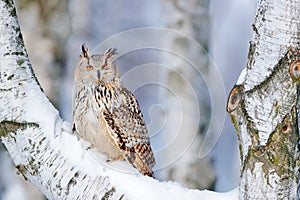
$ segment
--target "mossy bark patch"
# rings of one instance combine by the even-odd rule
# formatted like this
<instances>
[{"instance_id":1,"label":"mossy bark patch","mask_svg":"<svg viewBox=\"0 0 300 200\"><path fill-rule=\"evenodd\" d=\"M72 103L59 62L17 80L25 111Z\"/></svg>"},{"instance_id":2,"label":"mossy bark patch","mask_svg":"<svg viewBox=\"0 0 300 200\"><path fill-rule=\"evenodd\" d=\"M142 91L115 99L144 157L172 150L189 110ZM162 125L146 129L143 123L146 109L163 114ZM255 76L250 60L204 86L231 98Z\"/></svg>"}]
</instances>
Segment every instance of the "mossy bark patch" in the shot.
<instances>
[{"instance_id":1,"label":"mossy bark patch","mask_svg":"<svg viewBox=\"0 0 300 200\"><path fill-rule=\"evenodd\" d=\"M114 187L113 187L109 190L108 190L102 198L102 200L110 199L110 196L111 198L116 191Z\"/></svg>"},{"instance_id":2,"label":"mossy bark patch","mask_svg":"<svg viewBox=\"0 0 300 200\"><path fill-rule=\"evenodd\" d=\"M39 125L35 123L28 122L18 123L20 122L8 121L2 121L0 124L0 137L5 137L11 133L15 133L16 131L20 129L20 130L24 130L28 128L29 127L39 127Z\"/></svg>"}]
</instances>

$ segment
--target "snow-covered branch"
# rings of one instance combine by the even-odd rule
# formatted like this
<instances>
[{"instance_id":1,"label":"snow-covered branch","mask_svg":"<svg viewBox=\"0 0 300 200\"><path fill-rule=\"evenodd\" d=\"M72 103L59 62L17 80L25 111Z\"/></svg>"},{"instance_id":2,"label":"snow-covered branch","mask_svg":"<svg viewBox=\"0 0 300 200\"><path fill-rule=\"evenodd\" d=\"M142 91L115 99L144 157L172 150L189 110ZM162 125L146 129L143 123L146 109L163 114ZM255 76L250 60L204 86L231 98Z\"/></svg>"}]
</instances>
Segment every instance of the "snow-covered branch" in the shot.
<instances>
[{"instance_id":1,"label":"snow-covered branch","mask_svg":"<svg viewBox=\"0 0 300 200\"><path fill-rule=\"evenodd\" d=\"M99 153L84 149L79 141L71 133L70 124L60 118L58 111L51 104L41 89L33 72L25 49L17 19L15 8L12 0L0 0L0 7L0 88L0 136L16 167L23 176L37 187L50 199L184 199L232 199L236 193L236 190L230 193L220 194L207 191L190 190L171 182L160 182L151 178L140 175L123 173L105 166L95 158Z\"/></svg>"},{"instance_id":2,"label":"snow-covered branch","mask_svg":"<svg viewBox=\"0 0 300 200\"><path fill-rule=\"evenodd\" d=\"M261 0L258 5L255 22L253 26L254 37L250 44L247 67L242 73L236 85L230 93L227 108L239 138L242 164L240 189L239 196L240 199L297 199L299 167L298 158L299 160L297 112L299 88L300 50L299 46L300 42L300 0Z\"/></svg>"}]
</instances>

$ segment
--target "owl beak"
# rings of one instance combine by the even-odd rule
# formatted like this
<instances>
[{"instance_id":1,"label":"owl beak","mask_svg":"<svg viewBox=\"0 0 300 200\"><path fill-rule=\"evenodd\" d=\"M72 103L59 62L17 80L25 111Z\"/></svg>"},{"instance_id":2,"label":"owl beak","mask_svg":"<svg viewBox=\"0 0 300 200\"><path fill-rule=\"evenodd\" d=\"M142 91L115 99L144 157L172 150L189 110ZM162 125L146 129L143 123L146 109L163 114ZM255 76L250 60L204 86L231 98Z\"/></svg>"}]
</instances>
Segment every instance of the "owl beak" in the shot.
<instances>
[{"instance_id":1,"label":"owl beak","mask_svg":"<svg viewBox=\"0 0 300 200\"><path fill-rule=\"evenodd\" d=\"M100 81L100 72L101 71L97 70L97 77Z\"/></svg>"}]
</instances>

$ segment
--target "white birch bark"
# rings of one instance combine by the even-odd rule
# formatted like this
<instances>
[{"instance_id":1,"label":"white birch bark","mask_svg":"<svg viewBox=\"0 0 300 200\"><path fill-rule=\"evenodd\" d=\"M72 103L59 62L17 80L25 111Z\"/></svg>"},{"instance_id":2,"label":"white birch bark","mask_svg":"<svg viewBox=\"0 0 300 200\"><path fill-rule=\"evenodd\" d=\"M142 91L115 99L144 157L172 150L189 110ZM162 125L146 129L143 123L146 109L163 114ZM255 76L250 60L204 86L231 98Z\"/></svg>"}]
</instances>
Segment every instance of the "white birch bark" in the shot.
<instances>
[{"instance_id":1,"label":"white birch bark","mask_svg":"<svg viewBox=\"0 0 300 200\"><path fill-rule=\"evenodd\" d=\"M161 171L162 178L166 180L172 180L191 188L196 188L200 189L207 188L213 188L215 177L211 161L209 157L203 157L199 158L200 150L206 149L205 145L209 146L210 142L204 143L205 132L208 133L207 128L210 123L211 105L209 105L210 97L201 76L209 76L209 61L206 49L208 45L209 26L208 1L198 0L179 1L163 0L163 19L165 23L165 27L178 31L191 37L198 42L199 46L193 45L190 38L178 34L173 37L168 37L164 42L172 52L179 52L180 56L175 56L167 54L163 58L170 65L170 69L162 73L165 80L165 85L172 93L168 91L162 91L160 98L165 107L166 114L169 118L164 129L163 137L164 143L172 143L164 152L163 158L172 156L176 158L170 166ZM181 56L189 58L194 61L194 66L191 68ZM173 149L177 149L176 153Z\"/></svg>"},{"instance_id":2,"label":"white birch bark","mask_svg":"<svg viewBox=\"0 0 300 200\"><path fill-rule=\"evenodd\" d=\"M61 71L64 67L64 55L63 53L65 45L66 37L70 31L68 23L67 1L38 1L16 0L15 2L20 26L22 30L23 39L35 73L39 80L41 87L51 102L57 107L58 105L58 86L61 85ZM0 181L5 186L2 195L0 193L0 199L7 200L15 199L24 200L33 199L37 200L46 198L29 182L27 182L21 177L16 175L16 171L6 151L2 153L1 163L0 165L6 163L6 167L0 166L1 170L0 171ZM7 166L11 163L11 167ZM15 189L17 185L19 189Z\"/></svg>"},{"instance_id":3,"label":"white birch bark","mask_svg":"<svg viewBox=\"0 0 300 200\"><path fill-rule=\"evenodd\" d=\"M48 199L184 199L218 198L233 199L235 191L229 194L221 194L205 191L189 190L171 182L165 183L147 177L121 173L104 166L93 157L93 154L82 148L80 144L74 136L70 134L70 124L61 119L58 112L50 103L38 84L31 67L23 42L14 7L13 0L2 0L0 3L0 70L0 139L7 149L16 167L25 179L29 180L43 192Z\"/></svg>"},{"instance_id":4,"label":"white birch bark","mask_svg":"<svg viewBox=\"0 0 300 200\"><path fill-rule=\"evenodd\" d=\"M299 167L298 160L299 158L297 112L299 88L298 87L299 77L298 72L300 65L300 52L299 48L300 38L300 0L261 0L258 4L255 22L253 25L253 30L254 36L250 44L247 67L241 74L237 83L230 93L227 108L238 135L240 144L242 169L239 196L240 199L297 199Z\"/></svg>"}]
</instances>

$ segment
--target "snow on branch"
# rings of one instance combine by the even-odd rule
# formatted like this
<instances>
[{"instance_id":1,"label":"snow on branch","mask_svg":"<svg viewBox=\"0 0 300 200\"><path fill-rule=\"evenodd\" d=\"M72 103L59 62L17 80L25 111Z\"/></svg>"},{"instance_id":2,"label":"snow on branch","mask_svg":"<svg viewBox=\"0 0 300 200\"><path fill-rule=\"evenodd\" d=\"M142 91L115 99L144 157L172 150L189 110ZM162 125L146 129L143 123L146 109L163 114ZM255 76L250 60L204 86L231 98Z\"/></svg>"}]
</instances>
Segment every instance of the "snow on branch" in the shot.
<instances>
[{"instance_id":1,"label":"snow on branch","mask_svg":"<svg viewBox=\"0 0 300 200\"><path fill-rule=\"evenodd\" d=\"M71 132L69 123L60 118L58 111L51 104L40 87L31 67L19 27L13 0L1 0L0 5L0 54L1 58L0 65L0 136L16 167L23 176L37 187L50 199L184 199L236 199L236 190L223 194L206 191L193 190L184 188L175 183L169 182L160 182L154 179L140 175L123 173L104 166L96 157L99 153L86 150Z\"/></svg>"}]
</instances>

